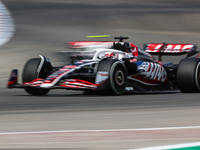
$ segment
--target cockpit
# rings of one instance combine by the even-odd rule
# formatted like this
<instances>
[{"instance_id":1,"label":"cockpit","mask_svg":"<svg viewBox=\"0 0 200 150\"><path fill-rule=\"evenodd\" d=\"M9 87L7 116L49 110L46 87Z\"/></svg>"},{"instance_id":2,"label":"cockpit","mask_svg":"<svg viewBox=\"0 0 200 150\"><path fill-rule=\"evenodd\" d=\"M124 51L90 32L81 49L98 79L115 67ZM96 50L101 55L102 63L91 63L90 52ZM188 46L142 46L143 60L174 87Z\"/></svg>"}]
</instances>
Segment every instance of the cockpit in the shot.
<instances>
[{"instance_id":1,"label":"cockpit","mask_svg":"<svg viewBox=\"0 0 200 150\"><path fill-rule=\"evenodd\" d=\"M112 48L118 50L120 50L127 53L131 53L132 52L131 49L133 48L129 46L131 45L127 42L114 42Z\"/></svg>"}]
</instances>

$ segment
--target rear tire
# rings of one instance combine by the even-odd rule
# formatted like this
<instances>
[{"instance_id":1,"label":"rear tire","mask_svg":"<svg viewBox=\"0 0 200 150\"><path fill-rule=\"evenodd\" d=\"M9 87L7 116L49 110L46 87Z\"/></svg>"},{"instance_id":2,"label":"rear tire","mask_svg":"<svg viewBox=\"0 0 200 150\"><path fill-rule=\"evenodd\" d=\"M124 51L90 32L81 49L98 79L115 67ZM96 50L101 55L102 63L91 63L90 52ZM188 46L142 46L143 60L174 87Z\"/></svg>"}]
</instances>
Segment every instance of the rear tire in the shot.
<instances>
[{"instance_id":1,"label":"rear tire","mask_svg":"<svg viewBox=\"0 0 200 150\"><path fill-rule=\"evenodd\" d=\"M23 71L22 78L23 83L32 81L33 79L40 78L40 73L37 72L37 70L40 64L41 59L39 58L33 58L29 60L28 60L24 67ZM40 89L34 88L28 87L30 88L25 88L25 91L30 94L35 95L45 95L51 90L47 89Z\"/></svg>"},{"instance_id":2,"label":"rear tire","mask_svg":"<svg viewBox=\"0 0 200 150\"><path fill-rule=\"evenodd\" d=\"M200 59L196 58L188 58L181 60L181 61L178 66L177 71L176 77L177 85L180 91L186 93L195 93L200 92Z\"/></svg>"}]
</instances>

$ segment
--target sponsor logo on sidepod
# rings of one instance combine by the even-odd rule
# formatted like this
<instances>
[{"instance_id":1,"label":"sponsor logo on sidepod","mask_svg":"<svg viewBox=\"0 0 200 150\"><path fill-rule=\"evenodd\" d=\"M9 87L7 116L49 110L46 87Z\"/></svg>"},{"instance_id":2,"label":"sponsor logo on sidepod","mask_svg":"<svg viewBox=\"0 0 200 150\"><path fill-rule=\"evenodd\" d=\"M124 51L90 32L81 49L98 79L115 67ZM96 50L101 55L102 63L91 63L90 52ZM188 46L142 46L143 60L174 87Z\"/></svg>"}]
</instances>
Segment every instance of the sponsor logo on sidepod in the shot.
<instances>
[{"instance_id":1,"label":"sponsor logo on sidepod","mask_svg":"<svg viewBox=\"0 0 200 150\"><path fill-rule=\"evenodd\" d=\"M167 78L167 74L164 68L159 64L147 62L143 62L142 64L137 67L137 70L138 74L142 75L145 78L149 78L149 79L161 82L165 82L166 78Z\"/></svg>"},{"instance_id":2,"label":"sponsor logo on sidepod","mask_svg":"<svg viewBox=\"0 0 200 150\"><path fill-rule=\"evenodd\" d=\"M130 86L131 87L127 87L125 88L126 90L127 91L133 91L134 89L134 88Z\"/></svg>"}]
</instances>

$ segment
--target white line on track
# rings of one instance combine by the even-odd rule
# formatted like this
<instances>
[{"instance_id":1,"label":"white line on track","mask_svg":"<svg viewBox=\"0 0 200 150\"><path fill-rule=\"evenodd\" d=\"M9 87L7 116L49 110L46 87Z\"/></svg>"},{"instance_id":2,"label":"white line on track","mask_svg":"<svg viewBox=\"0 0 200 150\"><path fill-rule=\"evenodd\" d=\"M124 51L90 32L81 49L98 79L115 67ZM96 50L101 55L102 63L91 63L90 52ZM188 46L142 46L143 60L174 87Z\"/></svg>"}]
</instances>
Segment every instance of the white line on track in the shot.
<instances>
[{"instance_id":1,"label":"white line on track","mask_svg":"<svg viewBox=\"0 0 200 150\"><path fill-rule=\"evenodd\" d=\"M151 139L135 140L117 140L111 141L113 140L106 141L102 140L104 141L83 141L67 142L52 142L54 141L50 142L34 142L28 143L24 142L23 144L23 142L19 143L0 143L0 145L22 145L20 144L27 145L37 144L39 145L46 144L50 145L48 144L66 144L81 143L111 143L126 142L143 142L156 141L160 141L171 140L175 141L186 140L193 140L195 139L196 141L196 138L185 138L181 139ZM142 149L127 149L130 150L144 150ZM148 149L143 149L146 150L150 150Z\"/></svg>"},{"instance_id":2,"label":"white line on track","mask_svg":"<svg viewBox=\"0 0 200 150\"><path fill-rule=\"evenodd\" d=\"M42 134L59 133L82 133L99 132L119 132L136 131L145 131L162 130L167 130L184 129L189 129L200 128L200 126L189 126L185 127L173 127L157 128L148 128L132 129L115 129L99 130L68 130L52 131L41 131L25 132L1 132L0 135L12 135L17 134L15 135L20 134Z\"/></svg>"}]
</instances>

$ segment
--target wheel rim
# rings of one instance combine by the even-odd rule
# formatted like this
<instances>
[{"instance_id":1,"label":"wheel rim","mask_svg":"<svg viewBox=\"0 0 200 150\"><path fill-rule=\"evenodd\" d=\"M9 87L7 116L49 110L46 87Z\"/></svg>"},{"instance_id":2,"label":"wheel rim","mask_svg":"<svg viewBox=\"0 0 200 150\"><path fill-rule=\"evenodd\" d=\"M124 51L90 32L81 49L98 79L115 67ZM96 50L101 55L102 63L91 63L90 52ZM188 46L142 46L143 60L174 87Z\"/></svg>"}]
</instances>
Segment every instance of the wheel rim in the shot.
<instances>
[{"instance_id":1,"label":"wheel rim","mask_svg":"<svg viewBox=\"0 0 200 150\"><path fill-rule=\"evenodd\" d=\"M115 79L116 83L118 86L122 86L124 83L124 74L121 70L117 70L115 74Z\"/></svg>"}]
</instances>

